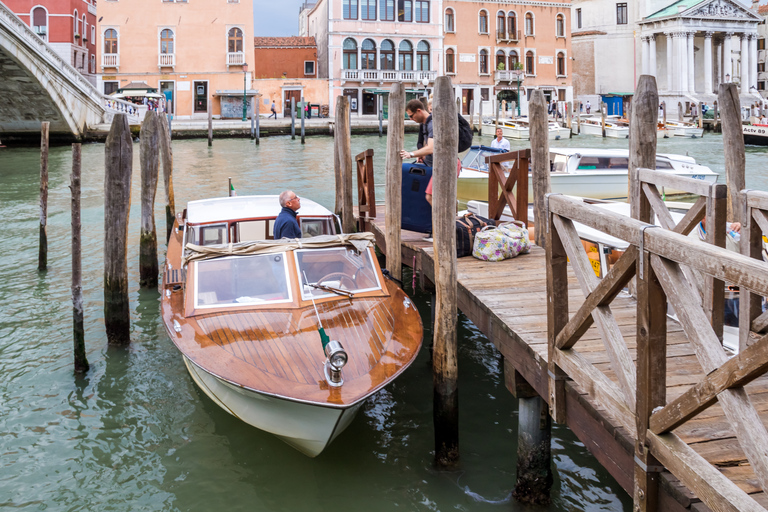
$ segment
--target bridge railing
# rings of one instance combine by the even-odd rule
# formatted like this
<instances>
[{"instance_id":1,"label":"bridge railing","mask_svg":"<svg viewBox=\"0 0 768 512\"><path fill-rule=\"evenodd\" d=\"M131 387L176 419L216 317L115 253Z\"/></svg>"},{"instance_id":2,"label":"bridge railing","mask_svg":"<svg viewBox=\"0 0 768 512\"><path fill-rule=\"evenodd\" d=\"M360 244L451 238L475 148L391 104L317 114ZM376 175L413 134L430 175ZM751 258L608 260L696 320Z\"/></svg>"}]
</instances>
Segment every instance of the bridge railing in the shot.
<instances>
[{"instance_id":1,"label":"bridge railing","mask_svg":"<svg viewBox=\"0 0 768 512\"><path fill-rule=\"evenodd\" d=\"M129 124L137 124L141 122L147 110L146 106L142 106L120 99L104 95L102 99L105 110L105 123L110 123L114 115L120 113L126 114L128 117Z\"/></svg>"}]
</instances>

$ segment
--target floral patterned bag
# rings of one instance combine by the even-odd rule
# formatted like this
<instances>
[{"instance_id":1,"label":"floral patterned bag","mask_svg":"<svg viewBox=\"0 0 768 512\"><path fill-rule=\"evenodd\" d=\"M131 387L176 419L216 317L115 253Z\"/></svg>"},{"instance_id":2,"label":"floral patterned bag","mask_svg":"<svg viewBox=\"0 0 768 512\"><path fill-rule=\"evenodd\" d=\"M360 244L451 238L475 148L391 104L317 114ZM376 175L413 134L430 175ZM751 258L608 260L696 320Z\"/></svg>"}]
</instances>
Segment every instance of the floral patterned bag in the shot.
<instances>
[{"instance_id":1,"label":"floral patterned bag","mask_svg":"<svg viewBox=\"0 0 768 512\"><path fill-rule=\"evenodd\" d=\"M513 258L522 253L528 253L530 250L530 242L527 228L520 221L515 221L496 227L488 226L476 234L474 242L472 254L475 258L486 261L500 261L504 259Z\"/></svg>"},{"instance_id":2,"label":"floral patterned bag","mask_svg":"<svg viewBox=\"0 0 768 512\"><path fill-rule=\"evenodd\" d=\"M508 257L513 257L519 254L526 254L530 252L530 244L529 233L526 227L522 221L511 221L511 222L503 224L498 227L503 233L512 239L511 244L516 252Z\"/></svg>"}]
</instances>

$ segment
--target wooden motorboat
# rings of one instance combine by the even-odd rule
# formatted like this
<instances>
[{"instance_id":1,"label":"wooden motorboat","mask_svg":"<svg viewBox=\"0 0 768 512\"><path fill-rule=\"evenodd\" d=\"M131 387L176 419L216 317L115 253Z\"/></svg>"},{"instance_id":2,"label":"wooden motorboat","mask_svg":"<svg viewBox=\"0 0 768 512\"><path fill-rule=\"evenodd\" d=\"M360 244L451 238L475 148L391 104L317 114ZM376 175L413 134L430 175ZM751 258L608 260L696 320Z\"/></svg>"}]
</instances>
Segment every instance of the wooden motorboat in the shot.
<instances>
[{"instance_id":1,"label":"wooden motorboat","mask_svg":"<svg viewBox=\"0 0 768 512\"><path fill-rule=\"evenodd\" d=\"M315 457L348 426L365 399L388 384L410 365L420 349L423 333L420 315L411 301L398 286L384 276L375 258L372 233L337 234L331 212L312 201L304 200L298 217L304 239L272 240L272 224L280 209L277 196L244 196L193 201L177 217L169 243L163 279L161 306L164 323L194 381L217 405L243 421L275 435L308 456Z\"/></svg>"},{"instance_id":2,"label":"wooden motorboat","mask_svg":"<svg viewBox=\"0 0 768 512\"><path fill-rule=\"evenodd\" d=\"M688 122L667 120L666 125L669 135L673 136L693 138L698 138L703 137L704 128L699 128L697 124Z\"/></svg>"}]
</instances>

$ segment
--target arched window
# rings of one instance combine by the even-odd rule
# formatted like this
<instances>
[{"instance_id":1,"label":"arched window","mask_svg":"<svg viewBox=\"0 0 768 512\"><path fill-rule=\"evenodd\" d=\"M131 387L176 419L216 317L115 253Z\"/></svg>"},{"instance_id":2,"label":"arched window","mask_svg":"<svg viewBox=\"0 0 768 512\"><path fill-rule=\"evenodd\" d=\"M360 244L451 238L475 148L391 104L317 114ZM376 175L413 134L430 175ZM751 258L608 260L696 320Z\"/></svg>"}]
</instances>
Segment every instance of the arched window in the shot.
<instances>
[{"instance_id":1,"label":"arched window","mask_svg":"<svg viewBox=\"0 0 768 512\"><path fill-rule=\"evenodd\" d=\"M47 41L47 13L45 8L39 6L34 8L31 15L33 29L37 35L41 37L43 40Z\"/></svg>"},{"instance_id":2,"label":"arched window","mask_svg":"<svg viewBox=\"0 0 768 512\"><path fill-rule=\"evenodd\" d=\"M117 31L114 29L107 29L104 33L104 54L118 54L118 42Z\"/></svg>"},{"instance_id":3,"label":"arched window","mask_svg":"<svg viewBox=\"0 0 768 512\"><path fill-rule=\"evenodd\" d=\"M80 21L80 20L77 9L74 11L73 26L73 36L81 34L80 33L79 27Z\"/></svg>"},{"instance_id":4,"label":"arched window","mask_svg":"<svg viewBox=\"0 0 768 512\"><path fill-rule=\"evenodd\" d=\"M90 40L95 46L96 42L96 29L95 25L91 25L91 31Z\"/></svg>"},{"instance_id":5,"label":"arched window","mask_svg":"<svg viewBox=\"0 0 768 512\"><path fill-rule=\"evenodd\" d=\"M560 51L557 55L557 75L560 76L564 76L566 75L565 64L565 55L561 52Z\"/></svg>"},{"instance_id":6,"label":"arched window","mask_svg":"<svg viewBox=\"0 0 768 512\"><path fill-rule=\"evenodd\" d=\"M482 49L479 53L479 70L481 74L488 74L488 50Z\"/></svg>"},{"instance_id":7,"label":"arched window","mask_svg":"<svg viewBox=\"0 0 768 512\"><path fill-rule=\"evenodd\" d=\"M411 43L406 40L402 40L399 46L399 70L412 71L413 69L413 47Z\"/></svg>"},{"instance_id":8,"label":"arched window","mask_svg":"<svg viewBox=\"0 0 768 512\"><path fill-rule=\"evenodd\" d=\"M503 11L499 11L497 14L497 24L496 28L497 34L497 39L506 39L506 20L505 15Z\"/></svg>"},{"instance_id":9,"label":"arched window","mask_svg":"<svg viewBox=\"0 0 768 512\"><path fill-rule=\"evenodd\" d=\"M422 71L426 71L430 70L430 46L428 42L423 40L418 43L417 48L417 65L416 69Z\"/></svg>"},{"instance_id":10,"label":"arched window","mask_svg":"<svg viewBox=\"0 0 768 512\"><path fill-rule=\"evenodd\" d=\"M565 37L565 22L564 17L562 14L558 14L556 20L556 36L559 37Z\"/></svg>"},{"instance_id":11,"label":"arched window","mask_svg":"<svg viewBox=\"0 0 768 512\"><path fill-rule=\"evenodd\" d=\"M495 69L498 70L505 70L506 68L506 56L503 50L498 50L496 53L496 65Z\"/></svg>"},{"instance_id":12,"label":"arched window","mask_svg":"<svg viewBox=\"0 0 768 512\"><path fill-rule=\"evenodd\" d=\"M361 46L361 65L360 69L376 69L376 46L375 42L371 39L365 39Z\"/></svg>"},{"instance_id":13,"label":"arched window","mask_svg":"<svg viewBox=\"0 0 768 512\"><path fill-rule=\"evenodd\" d=\"M454 13L453 9L449 8L445 10L445 32L455 32L455 24Z\"/></svg>"},{"instance_id":14,"label":"arched window","mask_svg":"<svg viewBox=\"0 0 768 512\"><path fill-rule=\"evenodd\" d=\"M480 33L488 33L488 14L486 10L481 10L479 14L479 24L478 29Z\"/></svg>"},{"instance_id":15,"label":"arched window","mask_svg":"<svg viewBox=\"0 0 768 512\"><path fill-rule=\"evenodd\" d=\"M525 16L525 36L534 36L534 18L532 12L527 12Z\"/></svg>"},{"instance_id":16,"label":"arched window","mask_svg":"<svg viewBox=\"0 0 768 512\"><path fill-rule=\"evenodd\" d=\"M82 41L87 41L88 37L88 26L85 13L84 15L83 13L81 26L82 28ZM85 63L83 65L85 68Z\"/></svg>"},{"instance_id":17,"label":"arched window","mask_svg":"<svg viewBox=\"0 0 768 512\"><path fill-rule=\"evenodd\" d=\"M525 65L525 73L529 75L533 75L534 73L534 55L532 51L528 51L526 54Z\"/></svg>"},{"instance_id":18,"label":"arched window","mask_svg":"<svg viewBox=\"0 0 768 512\"><path fill-rule=\"evenodd\" d=\"M357 62L357 45L355 40L351 38L347 38L343 44L343 69L358 69Z\"/></svg>"},{"instance_id":19,"label":"arched window","mask_svg":"<svg viewBox=\"0 0 768 512\"><path fill-rule=\"evenodd\" d=\"M445 59L446 74L451 74L455 73L455 54L454 50L450 48L446 50Z\"/></svg>"},{"instance_id":20,"label":"arched window","mask_svg":"<svg viewBox=\"0 0 768 512\"><path fill-rule=\"evenodd\" d=\"M170 29L165 29L161 31L160 50L160 54L174 54L174 32Z\"/></svg>"},{"instance_id":21,"label":"arched window","mask_svg":"<svg viewBox=\"0 0 768 512\"><path fill-rule=\"evenodd\" d=\"M508 68L509 70L513 70L517 69L519 62L519 56L515 50L511 50L509 55L508 58Z\"/></svg>"},{"instance_id":22,"label":"arched window","mask_svg":"<svg viewBox=\"0 0 768 512\"><path fill-rule=\"evenodd\" d=\"M510 11L507 16L507 20L509 39L516 40L518 39L517 35L517 31L516 14L514 11Z\"/></svg>"},{"instance_id":23,"label":"arched window","mask_svg":"<svg viewBox=\"0 0 768 512\"><path fill-rule=\"evenodd\" d=\"M235 27L230 29L228 33L228 52L232 53L239 52L243 52L243 34L241 29Z\"/></svg>"},{"instance_id":24,"label":"arched window","mask_svg":"<svg viewBox=\"0 0 768 512\"><path fill-rule=\"evenodd\" d=\"M380 10L379 19L382 21L394 21L394 0L380 0Z\"/></svg>"},{"instance_id":25,"label":"arched window","mask_svg":"<svg viewBox=\"0 0 768 512\"><path fill-rule=\"evenodd\" d=\"M90 58L90 71L91 73L95 73L96 71L96 59L95 55L91 55Z\"/></svg>"},{"instance_id":26,"label":"arched window","mask_svg":"<svg viewBox=\"0 0 768 512\"><path fill-rule=\"evenodd\" d=\"M395 55L394 46L393 42L389 40L385 40L381 42L380 49L380 65L379 69L386 70L395 70L395 64L394 60Z\"/></svg>"}]
</instances>

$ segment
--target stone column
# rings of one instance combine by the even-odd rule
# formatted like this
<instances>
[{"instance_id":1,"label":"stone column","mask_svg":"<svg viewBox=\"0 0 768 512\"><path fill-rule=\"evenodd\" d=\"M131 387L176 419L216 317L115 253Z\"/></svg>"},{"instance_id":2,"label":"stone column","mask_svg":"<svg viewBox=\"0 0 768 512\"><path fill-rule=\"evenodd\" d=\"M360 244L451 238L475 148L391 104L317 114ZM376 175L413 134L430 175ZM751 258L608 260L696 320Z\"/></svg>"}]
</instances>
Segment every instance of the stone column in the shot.
<instances>
[{"instance_id":1,"label":"stone column","mask_svg":"<svg viewBox=\"0 0 768 512\"><path fill-rule=\"evenodd\" d=\"M723 47L723 40L719 38L715 40L716 52L714 76L715 81L714 86L714 91L719 90L719 84L723 82Z\"/></svg>"},{"instance_id":2,"label":"stone column","mask_svg":"<svg viewBox=\"0 0 768 512\"><path fill-rule=\"evenodd\" d=\"M648 73L656 78L657 72L657 65L656 56L657 58L656 49L656 34L651 34L649 37L650 68Z\"/></svg>"},{"instance_id":3,"label":"stone column","mask_svg":"<svg viewBox=\"0 0 768 512\"><path fill-rule=\"evenodd\" d=\"M666 64L667 86L667 91L671 92L674 89L673 72L674 39L673 34L669 32L665 32L666 48Z\"/></svg>"},{"instance_id":4,"label":"stone column","mask_svg":"<svg viewBox=\"0 0 768 512\"><path fill-rule=\"evenodd\" d=\"M740 34L741 46L740 78L741 76L740 92L742 94L747 94L749 91L749 65L750 67L749 58L749 40L747 34Z\"/></svg>"},{"instance_id":5,"label":"stone column","mask_svg":"<svg viewBox=\"0 0 768 512\"><path fill-rule=\"evenodd\" d=\"M704 87L703 92L706 94L712 94L713 90L712 57L712 40L713 32L705 32L704 37Z\"/></svg>"},{"instance_id":6,"label":"stone column","mask_svg":"<svg viewBox=\"0 0 768 512\"><path fill-rule=\"evenodd\" d=\"M750 34L749 55L750 68L749 73L750 78L749 83L750 86L757 88L757 74L758 56L757 41L758 37L757 34Z\"/></svg>"},{"instance_id":7,"label":"stone column","mask_svg":"<svg viewBox=\"0 0 768 512\"><path fill-rule=\"evenodd\" d=\"M641 74L645 75L649 74L650 62L650 58L649 54L650 48L649 38L646 36L641 37L642 45L642 72Z\"/></svg>"},{"instance_id":8,"label":"stone column","mask_svg":"<svg viewBox=\"0 0 768 512\"><path fill-rule=\"evenodd\" d=\"M733 80L732 59L732 38L734 34L733 32L726 32L723 44L723 82L730 82Z\"/></svg>"},{"instance_id":9,"label":"stone column","mask_svg":"<svg viewBox=\"0 0 768 512\"><path fill-rule=\"evenodd\" d=\"M687 84L688 86L687 91L694 94L696 90L695 85L695 79L694 68L695 64L694 45L694 32L686 33L687 46L686 50L687 58Z\"/></svg>"},{"instance_id":10,"label":"stone column","mask_svg":"<svg viewBox=\"0 0 768 512\"><path fill-rule=\"evenodd\" d=\"M682 32L678 34L678 64L677 68L679 76L679 85L678 90L683 94L688 91L688 68L687 45L687 40L688 36L687 32Z\"/></svg>"}]
</instances>

